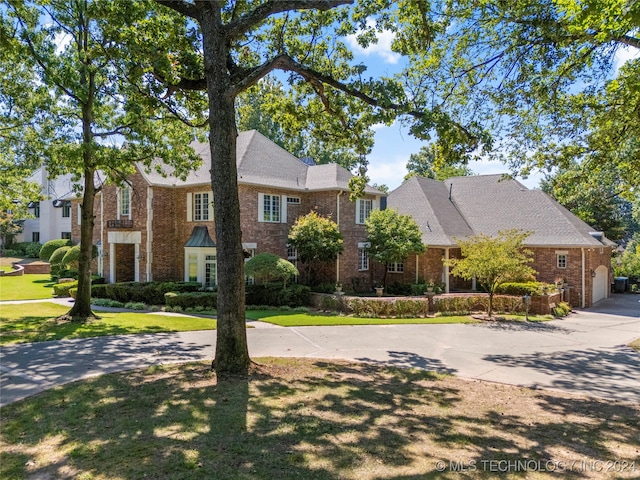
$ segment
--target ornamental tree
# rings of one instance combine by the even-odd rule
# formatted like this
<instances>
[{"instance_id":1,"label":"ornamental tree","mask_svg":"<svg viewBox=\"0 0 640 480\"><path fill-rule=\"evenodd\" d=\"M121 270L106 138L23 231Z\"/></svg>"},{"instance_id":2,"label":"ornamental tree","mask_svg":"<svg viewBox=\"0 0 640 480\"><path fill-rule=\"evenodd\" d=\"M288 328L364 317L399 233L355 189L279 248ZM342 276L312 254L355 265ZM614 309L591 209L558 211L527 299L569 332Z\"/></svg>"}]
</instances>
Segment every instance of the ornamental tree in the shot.
<instances>
[{"instance_id":1,"label":"ornamental tree","mask_svg":"<svg viewBox=\"0 0 640 480\"><path fill-rule=\"evenodd\" d=\"M317 280L316 276L317 272L322 265L336 260L337 256L344 251L344 243L342 235L337 224L331 220L330 216L324 217L319 215L315 210L306 215L299 217L289 232L288 243L297 249L298 257L305 266L307 282L313 284Z\"/></svg>"},{"instance_id":2,"label":"ornamental tree","mask_svg":"<svg viewBox=\"0 0 640 480\"><path fill-rule=\"evenodd\" d=\"M463 240L457 240L458 245L461 249L462 258L458 259L453 258L444 262L451 268L450 274L468 280L475 277L480 286L489 294L488 316L491 317L493 312L493 300L496 289L502 284L509 281L516 281L535 274L535 270L527 264L533 261L532 252L524 247L524 241L531 233L514 230L501 231L494 237L482 234L476 235Z\"/></svg>"},{"instance_id":3,"label":"ornamental tree","mask_svg":"<svg viewBox=\"0 0 640 480\"><path fill-rule=\"evenodd\" d=\"M383 283L385 287L388 267L389 263L404 262L410 254L419 254L425 251L426 247L422 241L422 232L411 215L402 215L393 209L373 210L365 223L368 245L367 250L370 258L385 265Z\"/></svg>"}]
</instances>

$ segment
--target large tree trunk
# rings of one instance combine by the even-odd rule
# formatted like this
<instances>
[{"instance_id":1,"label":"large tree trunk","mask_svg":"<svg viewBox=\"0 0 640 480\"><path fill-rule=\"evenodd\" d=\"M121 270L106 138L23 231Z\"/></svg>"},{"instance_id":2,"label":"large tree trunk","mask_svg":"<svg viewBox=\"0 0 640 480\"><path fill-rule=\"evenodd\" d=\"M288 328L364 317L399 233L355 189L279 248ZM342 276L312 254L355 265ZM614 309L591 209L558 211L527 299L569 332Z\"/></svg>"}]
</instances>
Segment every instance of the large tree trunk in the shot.
<instances>
[{"instance_id":1,"label":"large tree trunk","mask_svg":"<svg viewBox=\"0 0 640 480\"><path fill-rule=\"evenodd\" d=\"M94 184L94 170L89 168L84 171L84 196L81 211L81 233L79 267L78 276L78 288L74 305L67 314L74 321L85 321L89 318L97 318L91 309L91 267L93 248L94 212L94 204L96 192Z\"/></svg>"},{"instance_id":2,"label":"large tree trunk","mask_svg":"<svg viewBox=\"0 0 640 480\"><path fill-rule=\"evenodd\" d=\"M214 4L208 4L198 3L201 11L205 75L208 90L210 132L209 137L211 156L211 183L213 192L218 276L217 331L216 352L213 366L218 374L247 374L250 362L246 338L244 261L240 223L240 212L237 181L235 107L227 68L228 48L221 28L222 24L219 7Z\"/></svg>"}]
</instances>

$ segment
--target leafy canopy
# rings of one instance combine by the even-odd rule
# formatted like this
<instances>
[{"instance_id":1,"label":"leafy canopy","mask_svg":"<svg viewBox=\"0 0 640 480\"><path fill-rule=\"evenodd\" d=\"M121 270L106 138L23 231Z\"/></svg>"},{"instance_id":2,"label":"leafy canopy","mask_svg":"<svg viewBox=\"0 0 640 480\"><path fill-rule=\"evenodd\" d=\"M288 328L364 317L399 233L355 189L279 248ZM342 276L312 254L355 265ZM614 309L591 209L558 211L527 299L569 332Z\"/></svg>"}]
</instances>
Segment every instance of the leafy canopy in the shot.
<instances>
[{"instance_id":1,"label":"leafy canopy","mask_svg":"<svg viewBox=\"0 0 640 480\"><path fill-rule=\"evenodd\" d=\"M524 232L515 229L498 232L497 236L493 237L482 234L476 235L463 240L456 239L461 251L462 258L453 258L444 262L451 268L450 274L468 280L475 277L477 281L489 294L489 317L493 311L493 296L497 288L502 284L509 281L519 281L537 273L527 264L533 261L532 252L524 247L524 242L531 232Z\"/></svg>"},{"instance_id":2,"label":"leafy canopy","mask_svg":"<svg viewBox=\"0 0 640 480\"><path fill-rule=\"evenodd\" d=\"M422 241L422 232L412 216L400 214L395 209L373 210L365 223L368 245L367 250L370 258L384 264L396 262L403 262L411 254L418 254L424 252L426 248Z\"/></svg>"}]
</instances>

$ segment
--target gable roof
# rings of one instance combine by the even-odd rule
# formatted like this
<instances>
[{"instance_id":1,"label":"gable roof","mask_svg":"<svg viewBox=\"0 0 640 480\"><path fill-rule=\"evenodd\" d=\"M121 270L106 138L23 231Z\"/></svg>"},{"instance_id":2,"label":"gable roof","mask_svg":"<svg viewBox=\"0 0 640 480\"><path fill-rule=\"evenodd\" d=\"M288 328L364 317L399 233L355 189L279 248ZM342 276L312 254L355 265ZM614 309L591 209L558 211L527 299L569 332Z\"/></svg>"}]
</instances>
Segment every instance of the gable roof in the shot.
<instances>
[{"instance_id":1,"label":"gable roof","mask_svg":"<svg viewBox=\"0 0 640 480\"><path fill-rule=\"evenodd\" d=\"M348 170L336 164L318 165L308 165L257 131L252 130L239 133L236 142L236 158L239 184L263 186L297 191L314 190L348 190L348 182L352 175ZM162 186L210 185L210 174L211 156L208 144L196 142L191 144L195 151L202 159L202 165L197 169L189 173L188 177L183 181L172 176L173 169L165 165L159 159L154 163L149 173L140 164L139 169L150 184ZM380 191L368 185L364 192L375 195L384 195ZM165 177L157 171L165 172Z\"/></svg>"},{"instance_id":2,"label":"gable roof","mask_svg":"<svg viewBox=\"0 0 640 480\"><path fill-rule=\"evenodd\" d=\"M402 213L412 213L415 219L429 215L437 216L443 238L434 235L431 242L422 224L423 240L429 245L455 245L455 238L463 238L478 234L494 236L501 230L517 229L533 232L524 242L529 246L564 247L588 247L613 246L613 242L603 237L601 241L593 236L594 229L540 190L530 190L519 182L502 175L480 175L450 178L443 182L427 179L411 179L390 194L388 204ZM416 192L416 183L421 188Z\"/></svg>"}]
</instances>

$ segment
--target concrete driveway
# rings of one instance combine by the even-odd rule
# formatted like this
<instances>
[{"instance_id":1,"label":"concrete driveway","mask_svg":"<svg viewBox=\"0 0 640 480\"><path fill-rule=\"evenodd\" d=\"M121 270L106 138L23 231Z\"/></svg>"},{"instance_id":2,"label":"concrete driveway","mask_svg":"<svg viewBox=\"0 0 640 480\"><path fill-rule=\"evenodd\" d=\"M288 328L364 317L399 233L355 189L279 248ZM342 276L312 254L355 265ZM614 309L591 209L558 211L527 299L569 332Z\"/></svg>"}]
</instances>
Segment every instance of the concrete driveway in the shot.
<instances>
[{"instance_id":1,"label":"concrete driveway","mask_svg":"<svg viewBox=\"0 0 640 480\"><path fill-rule=\"evenodd\" d=\"M462 377L532 387L557 389L572 393L640 403L640 354L625 345L640 336L640 295L615 295L589 310L579 311L568 318L539 324L488 323L467 325L410 325L283 328L257 323L261 328L247 329L251 357L278 356L342 359L421 368L449 373ZM55 386L93 376L152 365L210 359L214 357L215 331L144 335L131 335L27 344L3 347L0 352L0 405L5 405Z\"/></svg>"}]
</instances>

